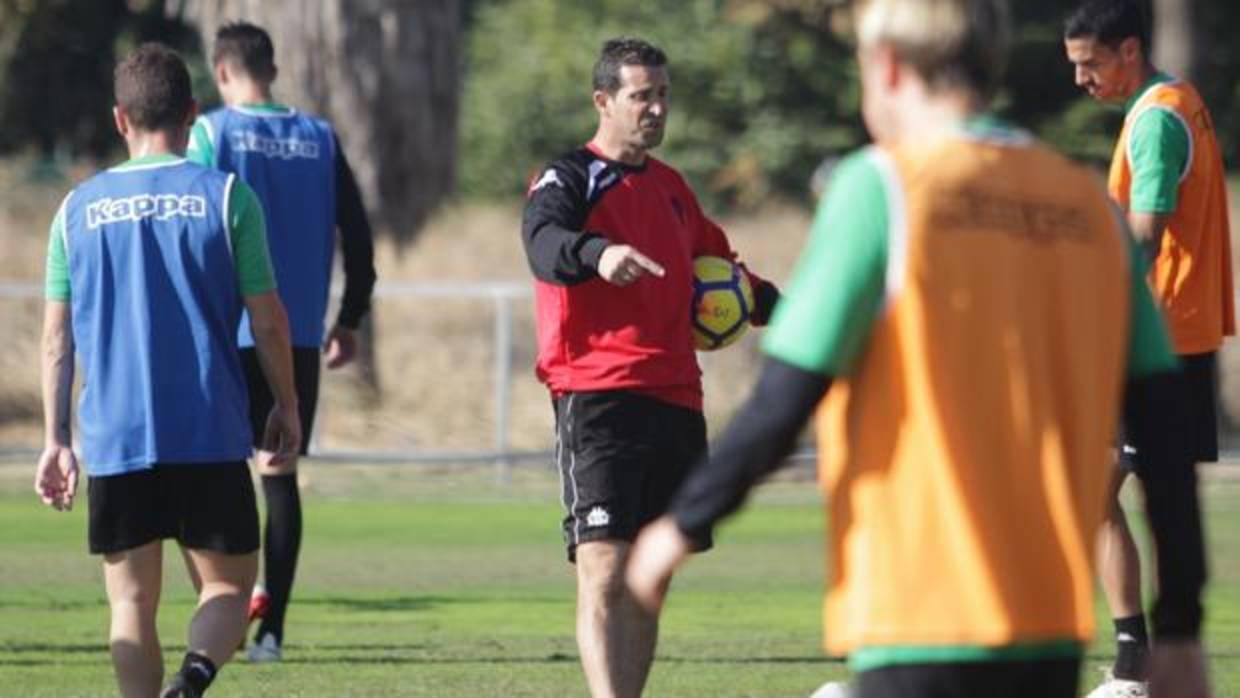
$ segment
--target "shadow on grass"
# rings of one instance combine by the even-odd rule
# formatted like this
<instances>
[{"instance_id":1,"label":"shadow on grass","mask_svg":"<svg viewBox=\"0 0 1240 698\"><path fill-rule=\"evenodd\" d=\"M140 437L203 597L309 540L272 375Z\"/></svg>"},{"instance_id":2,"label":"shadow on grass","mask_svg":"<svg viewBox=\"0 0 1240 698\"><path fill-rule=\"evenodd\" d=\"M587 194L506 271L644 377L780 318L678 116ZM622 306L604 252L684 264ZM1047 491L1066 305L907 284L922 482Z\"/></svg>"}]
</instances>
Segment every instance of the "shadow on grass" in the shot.
<instances>
[{"instance_id":1,"label":"shadow on grass","mask_svg":"<svg viewBox=\"0 0 1240 698\"><path fill-rule=\"evenodd\" d=\"M53 599L23 599L21 600L12 600L0 601L0 609L37 609L55 612L72 611L102 607L106 608L108 604L106 599L100 599L85 601L65 601Z\"/></svg>"},{"instance_id":2,"label":"shadow on grass","mask_svg":"<svg viewBox=\"0 0 1240 698\"><path fill-rule=\"evenodd\" d=\"M69 654L102 652L107 653L109 649L107 643L83 643L61 644L34 642L35 643L11 643L0 645L0 656L7 654L46 653Z\"/></svg>"},{"instance_id":3,"label":"shadow on grass","mask_svg":"<svg viewBox=\"0 0 1240 698\"><path fill-rule=\"evenodd\" d=\"M368 656L353 654L332 655L328 656L317 654L310 656L285 658L283 663L298 664L328 665L332 664L357 665L455 665L478 664L523 665L578 663L579 659L576 654L552 653L540 656L494 656L438 657ZM658 657L655 663L664 664L705 665L720 664L734 665L795 664L825 664L842 665L845 660L818 656L781 656L763 657L710 656L704 657ZM373 649L381 646L354 646L349 649Z\"/></svg>"},{"instance_id":4,"label":"shadow on grass","mask_svg":"<svg viewBox=\"0 0 1240 698\"><path fill-rule=\"evenodd\" d=\"M415 611L431 609L435 606L453 603L460 603L459 599L429 596L423 597L408 596L365 598L358 598L342 596L326 596L322 597L296 598L291 605L320 606L335 607L352 611Z\"/></svg>"},{"instance_id":5,"label":"shadow on grass","mask_svg":"<svg viewBox=\"0 0 1240 698\"><path fill-rule=\"evenodd\" d=\"M566 602L562 597L512 596L480 595L474 596L409 596L375 597L321 596L304 598L298 597L291 603L295 606L300 605L337 608L350 611L421 611L441 606L467 604L476 605L505 604L515 602L525 605L534 604L551 604L560 605Z\"/></svg>"}]
</instances>

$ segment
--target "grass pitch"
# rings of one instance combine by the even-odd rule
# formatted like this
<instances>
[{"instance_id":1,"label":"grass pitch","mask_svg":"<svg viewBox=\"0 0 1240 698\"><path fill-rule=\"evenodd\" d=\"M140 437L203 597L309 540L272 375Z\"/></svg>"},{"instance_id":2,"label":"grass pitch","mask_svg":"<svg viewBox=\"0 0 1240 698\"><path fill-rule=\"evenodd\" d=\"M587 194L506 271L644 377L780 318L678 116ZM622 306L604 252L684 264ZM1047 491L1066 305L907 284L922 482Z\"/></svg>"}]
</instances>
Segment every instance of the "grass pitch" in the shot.
<instances>
[{"instance_id":1,"label":"grass pitch","mask_svg":"<svg viewBox=\"0 0 1240 698\"><path fill-rule=\"evenodd\" d=\"M573 635L573 580L559 541L555 476L540 468L518 471L512 483L497 487L488 472L308 464L304 468L305 537L294 602L289 612L285 663L260 666L229 663L210 693L216 698L276 695L293 697L344 696L585 696ZM823 681L845 676L843 664L823 659L819 650L822 565L822 514L812 482L780 482L763 488L755 506L720 533L717 550L696 560L676 581L647 695L684 697L807 696ZM33 466L0 466L0 696L61 698L116 695L106 648L107 612L98 561L86 554L84 502L65 516L42 507L28 488ZM1205 488L1213 559L1208 633L1218 696L1240 696L1240 538L1240 482L1211 480ZM166 546L165 590L159 625L170 669L178 662L193 598L174 547ZM1090 654L1084 681L1092 684L1110 654L1109 630Z\"/></svg>"}]
</instances>

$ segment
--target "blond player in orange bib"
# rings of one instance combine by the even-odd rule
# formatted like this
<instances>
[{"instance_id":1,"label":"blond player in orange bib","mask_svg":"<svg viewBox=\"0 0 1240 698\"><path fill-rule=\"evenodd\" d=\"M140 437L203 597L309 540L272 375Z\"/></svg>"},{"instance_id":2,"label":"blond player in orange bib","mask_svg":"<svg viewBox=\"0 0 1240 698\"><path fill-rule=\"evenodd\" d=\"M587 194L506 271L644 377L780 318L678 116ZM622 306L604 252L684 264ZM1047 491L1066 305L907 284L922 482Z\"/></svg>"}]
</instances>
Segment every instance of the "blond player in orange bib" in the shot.
<instances>
[{"instance_id":1,"label":"blond player in orange bib","mask_svg":"<svg viewBox=\"0 0 1240 698\"><path fill-rule=\"evenodd\" d=\"M1149 25L1135 0L1092 0L1080 6L1065 23L1065 50L1075 69L1075 83L1099 101L1123 105L1126 116L1113 157L1108 183L1111 196L1124 209L1128 222L1150 261L1149 284L1166 320L1179 358L1188 430L1183 443L1192 461L1209 462L1218 459L1216 403L1217 353L1225 337L1235 333L1228 212L1223 165L1210 114L1193 85L1158 71L1148 60ZM1141 599L1140 559L1117 496L1129 470L1144 456L1135 445L1134 425L1125 425L1120 446L1120 468L1112 487L1111 504L1100 537L1099 561L1100 575L1114 621L1117 644L1116 659L1106 679L1090 698L1141 698L1148 694L1145 682L1148 641Z\"/></svg>"},{"instance_id":2,"label":"blond player in orange bib","mask_svg":"<svg viewBox=\"0 0 1240 698\"><path fill-rule=\"evenodd\" d=\"M1145 261L1094 175L985 113L1006 58L1007 6L1000 0L861 0L854 7L864 118L876 144L841 161L824 197L806 248L764 339L765 362L753 394L672 502L667 515L646 528L632 550L626 580L636 599L651 610L660 606L673 570L687 558L690 542L740 505L747 490L779 464L815 411L829 534L825 623L827 652L848 657L859 698L1074 698L1084 648L1093 638L1093 549L1112 472L1104 463L1122 405L1130 424L1168 423L1167 430L1139 429L1139 446L1148 456L1138 465L1159 556L1160 595L1155 614L1157 680L1180 696L1207 696L1199 633L1205 566L1194 470L1173 437L1179 428L1159 411L1176 400L1176 359L1145 279Z\"/></svg>"}]
</instances>

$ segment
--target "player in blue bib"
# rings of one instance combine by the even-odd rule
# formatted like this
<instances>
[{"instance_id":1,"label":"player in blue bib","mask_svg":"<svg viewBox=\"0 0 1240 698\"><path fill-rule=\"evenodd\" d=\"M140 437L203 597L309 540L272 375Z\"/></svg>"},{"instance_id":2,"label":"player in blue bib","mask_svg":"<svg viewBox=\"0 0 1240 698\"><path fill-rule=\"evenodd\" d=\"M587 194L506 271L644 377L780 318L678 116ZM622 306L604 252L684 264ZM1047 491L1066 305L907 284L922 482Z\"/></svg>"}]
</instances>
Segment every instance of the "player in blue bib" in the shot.
<instances>
[{"instance_id":1,"label":"player in blue bib","mask_svg":"<svg viewBox=\"0 0 1240 698\"><path fill-rule=\"evenodd\" d=\"M321 354L325 350L328 369L348 364L356 352L355 331L367 311L375 279L371 230L354 177L330 124L273 101L271 87L277 73L271 39L263 29L248 23L225 24L216 34L213 58L214 77L225 106L200 117L192 129L188 156L191 160L235 175L255 189L266 215L270 250L282 299L290 316L296 382L304 434L312 430L317 400ZM302 514L295 459L282 464L270 464L260 457L256 462L267 506L263 562L266 590L256 586L250 616L262 618L247 656L254 661L279 661L284 637L284 620L290 596L302 534ZM262 434L262 417L273 401L262 377L253 337L243 321L239 335L243 366L249 387L253 436L257 444ZM324 324L337 232L339 228L345 281L340 311L335 324L328 330Z\"/></svg>"},{"instance_id":2,"label":"player in blue bib","mask_svg":"<svg viewBox=\"0 0 1240 698\"><path fill-rule=\"evenodd\" d=\"M235 177L190 163L182 157L195 108L188 73L180 57L162 45L146 43L115 69L115 122L132 159L86 180L66 197L54 220L49 238L42 366L46 441L36 472L36 489L45 503L64 511L73 504L79 467L72 447L70 401L76 358L84 373L79 412L81 451L88 475L89 550L102 555L111 616L111 653L122 697L158 695L164 672L155 621L161 585L163 538L177 539L200 590L198 609L191 620L184 663L162 695L166 698L201 696L244 635L248 595L257 571L258 524L254 489L245 462L251 447L247 390L235 344L236 327L245 309L275 402L267 417L265 445L277 462L294 457L301 439L286 316L277 294L267 252L262 210L252 190Z\"/></svg>"}]
</instances>

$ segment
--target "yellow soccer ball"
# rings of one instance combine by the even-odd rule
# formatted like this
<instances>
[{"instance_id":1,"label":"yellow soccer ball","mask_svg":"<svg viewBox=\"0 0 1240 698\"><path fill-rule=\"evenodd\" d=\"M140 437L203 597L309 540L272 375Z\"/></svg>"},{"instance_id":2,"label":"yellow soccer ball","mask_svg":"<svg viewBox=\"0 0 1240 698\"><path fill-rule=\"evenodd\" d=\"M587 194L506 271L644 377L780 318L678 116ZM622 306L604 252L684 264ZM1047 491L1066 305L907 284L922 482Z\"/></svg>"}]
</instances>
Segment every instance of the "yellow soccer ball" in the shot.
<instances>
[{"instance_id":1,"label":"yellow soccer ball","mask_svg":"<svg viewBox=\"0 0 1240 698\"><path fill-rule=\"evenodd\" d=\"M746 332L754 305L753 292L747 277L738 265L727 259L711 256L705 256L694 259L694 285L692 325L695 347L703 351L715 350L733 343Z\"/></svg>"}]
</instances>

